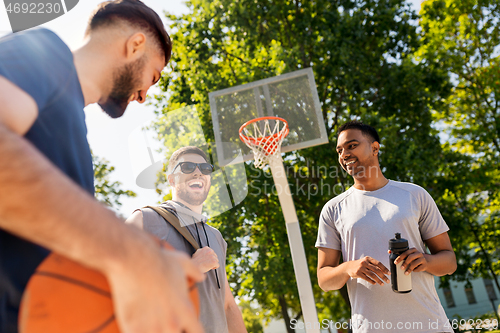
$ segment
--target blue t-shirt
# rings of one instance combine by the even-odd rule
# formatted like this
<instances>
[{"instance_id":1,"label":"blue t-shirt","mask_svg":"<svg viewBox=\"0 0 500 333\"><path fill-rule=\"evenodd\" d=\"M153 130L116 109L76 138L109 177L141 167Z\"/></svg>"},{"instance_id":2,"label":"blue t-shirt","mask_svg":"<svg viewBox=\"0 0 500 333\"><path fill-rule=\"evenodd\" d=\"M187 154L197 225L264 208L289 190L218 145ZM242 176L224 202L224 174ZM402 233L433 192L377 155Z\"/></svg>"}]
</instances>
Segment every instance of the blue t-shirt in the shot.
<instances>
[{"instance_id":1,"label":"blue t-shirt","mask_svg":"<svg viewBox=\"0 0 500 333\"><path fill-rule=\"evenodd\" d=\"M24 137L29 141L59 169L88 192L94 194L93 169L90 149L86 138L87 132L84 111L84 99L71 52L62 40L54 33L45 29L39 29L9 35L0 39L0 74L30 95L35 101L38 107L38 117ZM0 333L16 333L18 310L23 290L35 269L48 254L48 250L19 238L0 229ZM26 208L29 209L30 203L26 202Z\"/></svg>"}]
</instances>

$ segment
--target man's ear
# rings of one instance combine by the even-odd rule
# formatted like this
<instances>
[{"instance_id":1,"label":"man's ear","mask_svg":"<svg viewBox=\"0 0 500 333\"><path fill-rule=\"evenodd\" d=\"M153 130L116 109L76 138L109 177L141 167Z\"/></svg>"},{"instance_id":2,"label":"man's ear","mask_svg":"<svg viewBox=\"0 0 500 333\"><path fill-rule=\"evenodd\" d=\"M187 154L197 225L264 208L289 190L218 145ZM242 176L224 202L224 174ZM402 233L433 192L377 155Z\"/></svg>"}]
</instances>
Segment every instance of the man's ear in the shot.
<instances>
[{"instance_id":1,"label":"man's ear","mask_svg":"<svg viewBox=\"0 0 500 333\"><path fill-rule=\"evenodd\" d=\"M375 141L372 144L372 151L374 156L377 156L378 155L380 150L380 146L379 142Z\"/></svg>"},{"instance_id":2,"label":"man's ear","mask_svg":"<svg viewBox=\"0 0 500 333\"><path fill-rule=\"evenodd\" d=\"M167 177L167 179L169 186L173 187L175 184L175 175L171 174L168 174Z\"/></svg>"},{"instance_id":3,"label":"man's ear","mask_svg":"<svg viewBox=\"0 0 500 333\"><path fill-rule=\"evenodd\" d=\"M146 36L142 33L140 32L136 32L127 39L126 44L126 55L127 59L135 59L133 60L140 58L144 54L146 47Z\"/></svg>"}]
</instances>

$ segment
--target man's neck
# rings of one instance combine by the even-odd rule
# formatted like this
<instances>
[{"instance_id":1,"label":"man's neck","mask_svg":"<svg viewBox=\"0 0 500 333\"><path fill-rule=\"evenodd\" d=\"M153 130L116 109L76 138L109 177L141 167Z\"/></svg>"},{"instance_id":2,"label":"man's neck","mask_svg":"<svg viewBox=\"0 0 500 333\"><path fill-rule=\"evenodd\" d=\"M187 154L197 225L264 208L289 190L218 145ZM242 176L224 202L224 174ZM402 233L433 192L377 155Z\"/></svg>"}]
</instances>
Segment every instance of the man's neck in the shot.
<instances>
[{"instance_id":1,"label":"man's neck","mask_svg":"<svg viewBox=\"0 0 500 333\"><path fill-rule=\"evenodd\" d=\"M100 52L95 50L96 46L90 43L88 43L73 52L75 66L82 90L84 98L85 106L98 102L104 95L109 93L111 82L110 77L112 77L112 66L110 57L106 56L102 49ZM107 91L104 87L108 87Z\"/></svg>"},{"instance_id":2,"label":"man's neck","mask_svg":"<svg viewBox=\"0 0 500 333\"><path fill-rule=\"evenodd\" d=\"M197 206L195 205L190 204L187 202L174 195L172 199L172 200L177 202L185 206L194 212L201 215L202 214L203 204Z\"/></svg>"},{"instance_id":3,"label":"man's neck","mask_svg":"<svg viewBox=\"0 0 500 333\"><path fill-rule=\"evenodd\" d=\"M355 182L354 186L356 189L368 191L374 191L379 189L385 186L389 181L381 172L380 168L377 168L377 171L372 174L368 173L367 175L363 175L363 177L353 177Z\"/></svg>"}]
</instances>

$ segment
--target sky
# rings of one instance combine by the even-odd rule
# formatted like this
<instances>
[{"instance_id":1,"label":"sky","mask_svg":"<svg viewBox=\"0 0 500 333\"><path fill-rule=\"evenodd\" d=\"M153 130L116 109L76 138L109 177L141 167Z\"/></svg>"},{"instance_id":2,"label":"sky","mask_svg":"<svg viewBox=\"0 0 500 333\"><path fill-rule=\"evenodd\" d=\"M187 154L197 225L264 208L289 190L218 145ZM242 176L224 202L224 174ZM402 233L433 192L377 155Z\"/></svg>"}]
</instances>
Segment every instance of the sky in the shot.
<instances>
[{"instance_id":1,"label":"sky","mask_svg":"<svg viewBox=\"0 0 500 333\"><path fill-rule=\"evenodd\" d=\"M111 177L113 181L118 180L123 184L122 189L131 190L137 193L137 198L125 198L121 200L123 204L118 211L122 216L127 217L137 208L157 203L160 198L154 190L141 188L135 184L138 170L134 170L132 158L129 151L129 138L134 130L143 125L151 122L155 118L152 106L132 102L127 109L124 116L118 119L110 119L97 105L90 105L85 108L86 121L88 132L88 141L94 154L109 161L111 166L116 167ZM65 14L42 26L55 32L73 50L82 46L84 32L88 18L100 0L79 0L78 4L71 10ZM143 2L160 14L166 11L177 15L189 13L188 9L182 0L143 0ZM11 32L5 8L0 5L0 37ZM418 11L420 7L421 0L411 0L413 7ZM164 23L168 28L168 22L163 15L159 15L164 19Z\"/></svg>"}]
</instances>

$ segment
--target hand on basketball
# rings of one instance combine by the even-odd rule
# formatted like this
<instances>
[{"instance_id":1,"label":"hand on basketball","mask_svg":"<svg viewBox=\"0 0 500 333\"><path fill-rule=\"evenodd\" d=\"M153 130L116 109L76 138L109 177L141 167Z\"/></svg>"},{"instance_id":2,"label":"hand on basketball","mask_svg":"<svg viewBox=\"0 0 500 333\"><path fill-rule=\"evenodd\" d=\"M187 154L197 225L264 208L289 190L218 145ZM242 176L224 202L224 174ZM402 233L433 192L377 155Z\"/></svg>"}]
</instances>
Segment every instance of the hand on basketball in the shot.
<instances>
[{"instance_id":1,"label":"hand on basketball","mask_svg":"<svg viewBox=\"0 0 500 333\"><path fill-rule=\"evenodd\" d=\"M394 262L396 265L402 261L401 269L404 270L406 275L410 274L413 271L417 272L426 271L428 264L427 260L424 255L424 254L418 251L414 248L410 248L410 249L406 251L396 258Z\"/></svg>"},{"instance_id":2,"label":"hand on basketball","mask_svg":"<svg viewBox=\"0 0 500 333\"><path fill-rule=\"evenodd\" d=\"M368 256L367 256L358 260L348 262L348 267L347 272L351 278L360 278L367 281L373 285L377 284L383 285L385 280L386 284L390 282L386 275L390 275L390 271L380 262Z\"/></svg>"},{"instance_id":3,"label":"hand on basketball","mask_svg":"<svg viewBox=\"0 0 500 333\"><path fill-rule=\"evenodd\" d=\"M141 333L145 332L152 333L194 333L203 332L203 328L199 322L195 309L188 295L187 276L197 282L203 280L204 276L186 254L176 251L160 249L158 245L148 240L147 244L135 250L133 262L120 266L109 273L108 278L113 296L116 317L121 333Z\"/></svg>"},{"instance_id":4,"label":"hand on basketball","mask_svg":"<svg viewBox=\"0 0 500 333\"><path fill-rule=\"evenodd\" d=\"M196 251L192 257L193 263L204 273L210 270L214 269L219 268L219 261L217 256L214 250L207 246L201 248Z\"/></svg>"}]
</instances>

